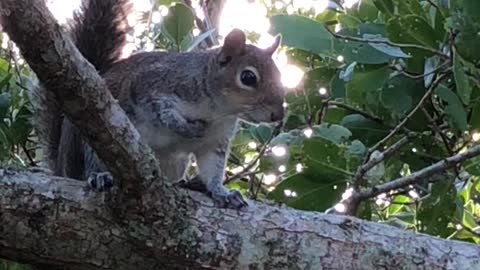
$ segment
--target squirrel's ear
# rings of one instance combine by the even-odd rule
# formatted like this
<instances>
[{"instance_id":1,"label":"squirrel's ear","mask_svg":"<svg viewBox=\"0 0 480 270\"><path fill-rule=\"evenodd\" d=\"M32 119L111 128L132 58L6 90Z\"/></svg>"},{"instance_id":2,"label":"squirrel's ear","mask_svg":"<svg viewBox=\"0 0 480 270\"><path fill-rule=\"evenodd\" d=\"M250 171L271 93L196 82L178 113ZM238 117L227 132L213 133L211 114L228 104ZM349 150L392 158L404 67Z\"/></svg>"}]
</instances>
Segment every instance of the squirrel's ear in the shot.
<instances>
[{"instance_id":1,"label":"squirrel's ear","mask_svg":"<svg viewBox=\"0 0 480 270\"><path fill-rule=\"evenodd\" d=\"M278 48L281 42L282 38L281 34L279 34L275 36L275 38L274 43L269 47L265 49L266 53L270 54L268 55L273 55L273 54Z\"/></svg>"},{"instance_id":2,"label":"squirrel's ear","mask_svg":"<svg viewBox=\"0 0 480 270\"><path fill-rule=\"evenodd\" d=\"M244 52L245 48L246 37L243 31L242 31L238 29L233 29L225 38L225 39L221 52L220 59L221 57L221 62L225 63L230 61L232 57L238 56Z\"/></svg>"}]
</instances>

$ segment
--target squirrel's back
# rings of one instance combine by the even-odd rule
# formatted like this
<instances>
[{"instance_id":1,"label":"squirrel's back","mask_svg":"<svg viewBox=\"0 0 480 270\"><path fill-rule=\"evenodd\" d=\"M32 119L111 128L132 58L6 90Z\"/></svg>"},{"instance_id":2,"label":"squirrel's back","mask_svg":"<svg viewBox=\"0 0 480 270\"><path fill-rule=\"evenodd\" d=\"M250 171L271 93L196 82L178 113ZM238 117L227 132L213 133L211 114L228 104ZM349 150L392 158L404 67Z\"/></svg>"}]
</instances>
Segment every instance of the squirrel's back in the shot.
<instances>
[{"instance_id":1,"label":"squirrel's back","mask_svg":"<svg viewBox=\"0 0 480 270\"><path fill-rule=\"evenodd\" d=\"M83 0L79 11L74 14L73 19L68 26L68 31L77 48L88 61L93 64L98 71L102 73L109 69L121 56L122 50L126 42L126 36L129 30L127 18L132 7L128 0ZM38 136L38 140L42 144L43 156L49 168L57 175L81 179L83 175L84 168L83 153L84 149L80 134L62 113L61 106L51 92L45 90L40 83L31 93L31 99L35 109L34 125Z\"/></svg>"}]
</instances>

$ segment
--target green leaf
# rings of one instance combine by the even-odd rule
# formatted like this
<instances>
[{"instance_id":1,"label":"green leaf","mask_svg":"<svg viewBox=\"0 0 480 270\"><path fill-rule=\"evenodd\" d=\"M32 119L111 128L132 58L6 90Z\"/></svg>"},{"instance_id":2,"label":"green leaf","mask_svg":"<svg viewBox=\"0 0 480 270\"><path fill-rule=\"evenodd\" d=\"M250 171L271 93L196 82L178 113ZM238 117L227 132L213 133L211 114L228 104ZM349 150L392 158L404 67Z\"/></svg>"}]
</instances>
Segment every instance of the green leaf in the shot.
<instances>
[{"instance_id":1,"label":"green leaf","mask_svg":"<svg viewBox=\"0 0 480 270\"><path fill-rule=\"evenodd\" d=\"M312 137L320 137L324 139L328 140L336 144L340 144L346 141L352 134L348 129L340 125L334 124L330 125L326 124L320 124L322 125L312 127L313 131L313 133Z\"/></svg>"},{"instance_id":2,"label":"green leaf","mask_svg":"<svg viewBox=\"0 0 480 270\"><path fill-rule=\"evenodd\" d=\"M168 38L176 45L176 48L180 48L183 42L189 35L193 29L194 25L194 16L192 10L184 4L178 3L173 6L169 8L168 15L165 17L162 25L163 31Z\"/></svg>"},{"instance_id":3,"label":"green leaf","mask_svg":"<svg viewBox=\"0 0 480 270\"><path fill-rule=\"evenodd\" d=\"M304 173L314 175L324 182L329 182L347 179L352 173L348 170L346 157L343 155L346 147L336 145L335 143L319 137L304 140L303 150L306 160L306 165L309 169Z\"/></svg>"},{"instance_id":4,"label":"green leaf","mask_svg":"<svg viewBox=\"0 0 480 270\"><path fill-rule=\"evenodd\" d=\"M462 65L462 61L458 53L454 53L454 57L453 70L455 79L456 87L457 92L462 101L465 105L469 105L470 101L470 97L472 92L472 87L469 82L469 80L466 74L465 73L464 66Z\"/></svg>"},{"instance_id":5,"label":"green leaf","mask_svg":"<svg viewBox=\"0 0 480 270\"><path fill-rule=\"evenodd\" d=\"M339 124L342 120L348 113L345 109L332 107L333 108L329 108L324 116L324 120L326 123L335 124Z\"/></svg>"},{"instance_id":6,"label":"green leaf","mask_svg":"<svg viewBox=\"0 0 480 270\"><path fill-rule=\"evenodd\" d=\"M382 12L389 15L392 15L394 11L394 6L392 0L373 0L373 2L377 8L378 9Z\"/></svg>"},{"instance_id":7,"label":"green leaf","mask_svg":"<svg viewBox=\"0 0 480 270\"><path fill-rule=\"evenodd\" d=\"M445 181L441 181L434 183L429 197L421 201L420 207L418 213L418 219L422 222L421 231L433 235L437 235L441 237L446 237L454 231L448 228L448 224L452 221L456 207L455 201L456 195L456 190L452 180L445 179Z\"/></svg>"},{"instance_id":8,"label":"green leaf","mask_svg":"<svg viewBox=\"0 0 480 270\"><path fill-rule=\"evenodd\" d=\"M480 13L480 2L476 0L464 0L462 1L463 9L466 15L472 18L475 18L479 23L480 21L480 20L478 17L478 16Z\"/></svg>"},{"instance_id":9,"label":"green leaf","mask_svg":"<svg viewBox=\"0 0 480 270\"><path fill-rule=\"evenodd\" d=\"M360 115L356 114L345 116L340 124L345 127L349 129L352 133L352 139L358 139L363 143L368 146L372 145L382 138L388 134L389 130L385 127Z\"/></svg>"},{"instance_id":10,"label":"green leaf","mask_svg":"<svg viewBox=\"0 0 480 270\"><path fill-rule=\"evenodd\" d=\"M403 52L401 48L392 46L387 44L388 40L388 39L383 37L379 35L367 34L363 34L363 38L370 41L371 40L368 44L379 51L390 56L397 58L408 58L412 57ZM383 42L384 43L379 43L379 42Z\"/></svg>"},{"instance_id":11,"label":"green leaf","mask_svg":"<svg viewBox=\"0 0 480 270\"><path fill-rule=\"evenodd\" d=\"M388 79L390 72L388 66L380 66L382 67L367 70L365 69L356 68L355 74L353 80L346 84L346 97L347 103L372 112L377 113L379 109L380 101L379 97L381 88ZM377 98L371 98L372 96Z\"/></svg>"},{"instance_id":12,"label":"green leaf","mask_svg":"<svg viewBox=\"0 0 480 270\"><path fill-rule=\"evenodd\" d=\"M343 76L347 76L342 78L341 79L342 73L344 71L340 71L339 75L332 78L330 82L330 87L331 97L335 99L338 98L345 98L346 94L345 81L343 80L348 80L352 78L353 78L353 70L352 68L351 73L347 73L349 72L348 67L346 73L343 73Z\"/></svg>"},{"instance_id":13,"label":"green leaf","mask_svg":"<svg viewBox=\"0 0 480 270\"><path fill-rule=\"evenodd\" d=\"M301 150L298 149L302 147L303 140L306 138L300 130L293 130L289 132L283 132L279 134L274 138L272 140L270 144L269 145L273 147L273 146L278 145L285 145L289 147L289 152L291 153L295 153Z\"/></svg>"},{"instance_id":14,"label":"green leaf","mask_svg":"<svg viewBox=\"0 0 480 270\"><path fill-rule=\"evenodd\" d=\"M364 156L364 155L367 151L367 149L363 143L358 140L354 140L348 147L347 153L351 156Z\"/></svg>"},{"instance_id":15,"label":"green leaf","mask_svg":"<svg viewBox=\"0 0 480 270\"><path fill-rule=\"evenodd\" d=\"M361 0L363 1L359 1L349 9L347 10L348 14L358 18L363 21L372 22L376 20L378 15L378 11L379 11L374 4L372 0Z\"/></svg>"},{"instance_id":16,"label":"green leaf","mask_svg":"<svg viewBox=\"0 0 480 270\"><path fill-rule=\"evenodd\" d=\"M297 174L285 179L276 187L274 191L269 193L268 197L280 202L285 202L288 206L303 210L318 211L324 211L331 207L340 199L342 194L346 187L345 182L333 183L320 183L321 179L310 177L304 174ZM286 196L286 189L288 194L295 194L295 197L290 196Z\"/></svg>"},{"instance_id":17,"label":"green leaf","mask_svg":"<svg viewBox=\"0 0 480 270\"><path fill-rule=\"evenodd\" d=\"M329 32L324 27L321 23L315 21L305 17L296 15L277 15L270 18L271 24L271 32L274 34L282 34L282 43L287 46L305 50L318 54L329 55L333 49L333 38Z\"/></svg>"},{"instance_id":18,"label":"green leaf","mask_svg":"<svg viewBox=\"0 0 480 270\"><path fill-rule=\"evenodd\" d=\"M0 94L0 122L3 122L4 117L5 118L9 108L10 104L11 94L7 92L8 93L4 93Z\"/></svg>"},{"instance_id":19,"label":"green leaf","mask_svg":"<svg viewBox=\"0 0 480 270\"><path fill-rule=\"evenodd\" d=\"M464 14L459 12L455 12L451 18L447 21L447 25L451 28L458 32L458 34L455 39L455 46L456 50L464 59L477 65L480 65L480 54L478 53L478 49L480 46L480 39L478 38L478 34L480 31L480 21L478 21L478 15L476 15L477 20L469 16L465 16Z\"/></svg>"},{"instance_id":20,"label":"green leaf","mask_svg":"<svg viewBox=\"0 0 480 270\"><path fill-rule=\"evenodd\" d=\"M1 80L0 81L0 90L1 90L5 87L10 83L10 79L11 79L13 75L11 73L7 73L5 77Z\"/></svg>"},{"instance_id":21,"label":"green leaf","mask_svg":"<svg viewBox=\"0 0 480 270\"><path fill-rule=\"evenodd\" d=\"M457 129L464 132L467 128L467 116L464 108L462 104L457 95L444 85L439 85L435 90L435 92L443 101L447 103L445 110L451 124Z\"/></svg>"},{"instance_id":22,"label":"green leaf","mask_svg":"<svg viewBox=\"0 0 480 270\"><path fill-rule=\"evenodd\" d=\"M12 124L10 128L12 135L13 143L16 144L25 144L28 137L29 136L32 129L31 121L30 120L31 116L31 112L29 110L27 106L24 105L18 109L18 113L15 116L13 120Z\"/></svg>"},{"instance_id":23,"label":"green leaf","mask_svg":"<svg viewBox=\"0 0 480 270\"><path fill-rule=\"evenodd\" d=\"M480 157L476 156L478 157L475 157L466 161L464 165L465 166L465 170L469 173L476 176L480 176Z\"/></svg>"},{"instance_id":24,"label":"green leaf","mask_svg":"<svg viewBox=\"0 0 480 270\"><path fill-rule=\"evenodd\" d=\"M265 124L259 124L261 125L249 127L249 129L254 138L258 139L256 140L263 144L266 143L271 136L272 132L272 130L270 126Z\"/></svg>"},{"instance_id":25,"label":"green leaf","mask_svg":"<svg viewBox=\"0 0 480 270\"><path fill-rule=\"evenodd\" d=\"M423 83L421 83L405 76L400 75L392 78L384 85L382 89L381 100L385 107L391 109L391 112L394 118L398 119L403 117L416 105L416 101L420 99L423 95L425 91L423 87Z\"/></svg>"},{"instance_id":26,"label":"green leaf","mask_svg":"<svg viewBox=\"0 0 480 270\"><path fill-rule=\"evenodd\" d=\"M173 4L174 3L178 3L181 1L179 0L156 0L156 4L159 6L161 5L165 6L169 6Z\"/></svg>"},{"instance_id":27,"label":"green leaf","mask_svg":"<svg viewBox=\"0 0 480 270\"><path fill-rule=\"evenodd\" d=\"M363 22L357 18L356 17L345 14L340 14L339 16L338 14L338 19L342 26L343 26L346 28L358 28L358 26Z\"/></svg>"},{"instance_id":28,"label":"green leaf","mask_svg":"<svg viewBox=\"0 0 480 270\"><path fill-rule=\"evenodd\" d=\"M437 48L437 43L438 41L434 31L430 25L422 17L415 15L408 15L406 16L397 16L390 19L387 23L387 31L389 36L392 40L396 42L417 44L432 48Z\"/></svg>"},{"instance_id":29,"label":"green leaf","mask_svg":"<svg viewBox=\"0 0 480 270\"><path fill-rule=\"evenodd\" d=\"M474 106L472 111L470 120L469 124L471 125L472 129L480 129L480 102L477 102Z\"/></svg>"},{"instance_id":30,"label":"green leaf","mask_svg":"<svg viewBox=\"0 0 480 270\"><path fill-rule=\"evenodd\" d=\"M339 55L343 56L346 63L356 62L360 64L380 64L387 63L394 58L374 48L365 42L353 41L342 39L334 39L334 54L331 56L335 58ZM359 34L357 29L348 29L346 28L339 31L338 34L349 37L360 37L364 33L360 32ZM365 30L369 28L364 27ZM371 29L373 31L376 27Z\"/></svg>"}]
</instances>

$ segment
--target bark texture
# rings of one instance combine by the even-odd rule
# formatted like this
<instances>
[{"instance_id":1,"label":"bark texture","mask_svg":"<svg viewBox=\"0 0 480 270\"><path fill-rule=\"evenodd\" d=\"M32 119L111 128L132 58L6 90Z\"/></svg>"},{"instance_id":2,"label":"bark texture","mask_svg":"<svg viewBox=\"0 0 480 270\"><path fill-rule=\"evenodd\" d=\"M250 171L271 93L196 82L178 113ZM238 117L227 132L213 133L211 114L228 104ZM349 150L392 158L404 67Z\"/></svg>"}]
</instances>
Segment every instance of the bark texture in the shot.
<instances>
[{"instance_id":1,"label":"bark texture","mask_svg":"<svg viewBox=\"0 0 480 270\"><path fill-rule=\"evenodd\" d=\"M271 206L262 203L250 202L250 207L241 212L214 207L210 199L201 194L177 189L161 181L156 163L148 147L140 141L138 133L115 101L94 69L78 52L46 9L43 0L0 0L0 21L4 29L17 44L25 58L42 82L61 100L66 114L79 128L121 184L109 193L94 193L85 189L85 183L37 173L0 169L0 257L56 269L225 269L480 269L480 247L471 244L437 239L354 218L299 211ZM120 216L117 210L128 200L115 200L112 205L110 198L128 198L137 196L131 208Z\"/></svg>"},{"instance_id":2,"label":"bark texture","mask_svg":"<svg viewBox=\"0 0 480 270\"><path fill-rule=\"evenodd\" d=\"M480 269L480 247L462 242L443 240L423 235L415 234L385 225L363 221L350 217L299 211L252 202L248 210L240 212L215 208L208 197L191 191L187 203L177 203L173 211L158 203L157 198L161 193L152 192L144 202L150 206L140 215L121 220L117 219L104 202L104 194L88 192L82 182L35 173L0 170L0 256L11 260L62 267L67 266L72 269L289 269ZM165 217L164 210L177 213L176 217Z\"/></svg>"},{"instance_id":3,"label":"bark texture","mask_svg":"<svg viewBox=\"0 0 480 270\"><path fill-rule=\"evenodd\" d=\"M143 187L159 176L159 170L150 148L140 140L140 135L108 90L105 83L95 69L80 53L46 7L44 1L26 0L0 0L0 24L19 48L23 56L43 84L58 98L66 115L78 128L89 143L96 151L114 176L121 181L122 190L129 195L125 197L140 197Z\"/></svg>"}]
</instances>

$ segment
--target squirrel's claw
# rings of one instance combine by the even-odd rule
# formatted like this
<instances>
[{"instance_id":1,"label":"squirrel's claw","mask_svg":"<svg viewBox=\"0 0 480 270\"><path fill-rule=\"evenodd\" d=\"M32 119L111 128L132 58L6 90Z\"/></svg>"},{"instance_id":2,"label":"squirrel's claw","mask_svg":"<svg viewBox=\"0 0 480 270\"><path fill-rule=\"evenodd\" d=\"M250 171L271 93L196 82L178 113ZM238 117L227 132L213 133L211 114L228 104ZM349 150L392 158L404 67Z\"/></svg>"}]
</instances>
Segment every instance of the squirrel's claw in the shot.
<instances>
[{"instance_id":1,"label":"squirrel's claw","mask_svg":"<svg viewBox=\"0 0 480 270\"><path fill-rule=\"evenodd\" d=\"M95 173L91 173L87 180L88 183L90 188L97 191L102 192L110 190L113 186L113 179L112 175L108 172L93 172Z\"/></svg>"},{"instance_id":2,"label":"squirrel's claw","mask_svg":"<svg viewBox=\"0 0 480 270\"><path fill-rule=\"evenodd\" d=\"M222 194L210 194L210 195L214 201L218 206L222 208L239 209L243 208L248 206L248 204L243 197L239 191L235 190L232 190L225 194L221 193Z\"/></svg>"},{"instance_id":3,"label":"squirrel's claw","mask_svg":"<svg viewBox=\"0 0 480 270\"><path fill-rule=\"evenodd\" d=\"M228 190L222 185L216 181L212 181L210 185L206 184L202 181L201 177L197 175L191 179L182 179L175 183L180 187L204 193L211 197L216 205L221 208L239 209L248 206L248 204L243 197L239 191L235 190Z\"/></svg>"}]
</instances>

